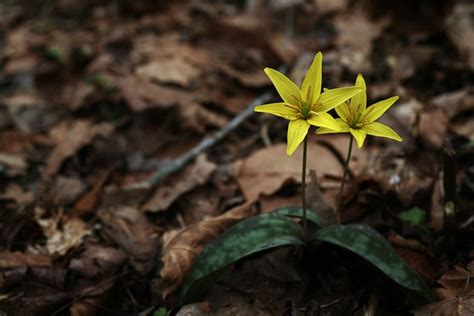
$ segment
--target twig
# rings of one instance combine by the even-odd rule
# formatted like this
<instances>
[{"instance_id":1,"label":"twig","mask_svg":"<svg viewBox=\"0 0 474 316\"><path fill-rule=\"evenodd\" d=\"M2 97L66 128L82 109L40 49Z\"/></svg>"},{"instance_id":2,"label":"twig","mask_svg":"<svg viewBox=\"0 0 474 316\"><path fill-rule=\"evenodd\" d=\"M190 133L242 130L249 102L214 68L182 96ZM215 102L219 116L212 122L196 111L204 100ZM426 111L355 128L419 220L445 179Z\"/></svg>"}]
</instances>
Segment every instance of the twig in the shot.
<instances>
[{"instance_id":1,"label":"twig","mask_svg":"<svg viewBox=\"0 0 474 316\"><path fill-rule=\"evenodd\" d=\"M107 284L127 275L131 273L130 271L124 271L108 279L107 279L100 283L88 289L87 289L80 294L76 296L69 302L58 309L54 312L53 312L52 316L58 315L61 312L76 302L88 296L101 287L107 285Z\"/></svg>"},{"instance_id":2,"label":"twig","mask_svg":"<svg viewBox=\"0 0 474 316\"><path fill-rule=\"evenodd\" d=\"M336 211L336 217L337 223L341 224L341 220L342 202L342 196L345 183L347 174L349 169L349 165L352 152L353 137L350 133L349 136L349 146L346 160L345 162L343 175L341 184L338 197L339 198Z\"/></svg>"},{"instance_id":3,"label":"twig","mask_svg":"<svg viewBox=\"0 0 474 316\"><path fill-rule=\"evenodd\" d=\"M270 101L272 96L272 92L266 92L255 99L248 105L246 109L233 118L228 124L218 131L211 135L207 136L198 144L190 150L178 157L172 162L162 167L147 179L141 182L130 185L125 188L131 190L136 189L149 189L154 187L160 183L170 175L180 170L201 153L207 150L223 139L232 131L253 114L253 110L256 105L259 105Z\"/></svg>"}]
</instances>

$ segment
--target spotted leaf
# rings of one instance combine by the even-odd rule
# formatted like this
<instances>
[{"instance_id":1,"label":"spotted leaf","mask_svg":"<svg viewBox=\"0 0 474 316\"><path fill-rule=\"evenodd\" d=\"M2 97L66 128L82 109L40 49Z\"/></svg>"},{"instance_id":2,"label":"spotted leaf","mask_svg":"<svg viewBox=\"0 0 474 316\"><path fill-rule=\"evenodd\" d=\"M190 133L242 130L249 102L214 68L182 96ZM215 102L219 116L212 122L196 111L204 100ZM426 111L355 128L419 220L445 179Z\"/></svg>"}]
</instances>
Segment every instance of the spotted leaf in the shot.
<instances>
[{"instance_id":1,"label":"spotted leaf","mask_svg":"<svg viewBox=\"0 0 474 316\"><path fill-rule=\"evenodd\" d=\"M429 300L433 298L431 291L427 286L424 281L416 272L412 270L408 264L397 255L386 239L373 229L365 225L334 225L320 229L313 234L313 240L317 240L327 242L344 248L358 255L369 262L374 265L390 278L403 287L416 292L423 297Z\"/></svg>"},{"instance_id":2,"label":"spotted leaf","mask_svg":"<svg viewBox=\"0 0 474 316\"><path fill-rule=\"evenodd\" d=\"M207 285L225 268L238 260L255 253L268 249L286 245L303 244L303 231L300 225L285 216L270 213L262 215L255 216L242 221L230 228L215 240L209 244L197 258L192 269L187 276L181 290L181 299L183 303L189 302L197 298L198 294L203 294Z\"/></svg>"}]
</instances>

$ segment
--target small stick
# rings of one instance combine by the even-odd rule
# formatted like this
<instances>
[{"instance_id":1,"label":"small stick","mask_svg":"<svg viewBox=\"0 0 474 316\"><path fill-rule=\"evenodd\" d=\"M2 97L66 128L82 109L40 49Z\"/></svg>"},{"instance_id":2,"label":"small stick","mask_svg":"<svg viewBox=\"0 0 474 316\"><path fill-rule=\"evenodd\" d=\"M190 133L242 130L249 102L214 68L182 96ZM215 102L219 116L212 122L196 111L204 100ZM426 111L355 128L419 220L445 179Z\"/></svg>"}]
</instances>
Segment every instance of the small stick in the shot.
<instances>
[{"instance_id":1,"label":"small stick","mask_svg":"<svg viewBox=\"0 0 474 316\"><path fill-rule=\"evenodd\" d=\"M349 167L350 159L352 151L353 137L351 134L349 140L349 145L347 157L345 162L343 175L341 184L339 192L339 199L336 214L337 223L341 224L341 219L342 199L342 195L347 175Z\"/></svg>"},{"instance_id":2,"label":"small stick","mask_svg":"<svg viewBox=\"0 0 474 316\"><path fill-rule=\"evenodd\" d=\"M272 92L265 92L248 105L246 109L233 118L228 124L218 131L202 139L201 142L191 149L178 157L172 162L164 166L159 169L147 179L143 181L128 186L125 188L129 190L138 189L150 189L156 186L169 176L174 173L180 170L201 153L207 150L223 139L232 131L253 114L253 110L255 106L271 101Z\"/></svg>"},{"instance_id":3,"label":"small stick","mask_svg":"<svg viewBox=\"0 0 474 316\"><path fill-rule=\"evenodd\" d=\"M304 235L305 241L309 241L309 236L307 220L306 199L306 173L307 151L307 136L305 136L304 141L303 153L302 170L302 199L303 215L303 219Z\"/></svg>"}]
</instances>

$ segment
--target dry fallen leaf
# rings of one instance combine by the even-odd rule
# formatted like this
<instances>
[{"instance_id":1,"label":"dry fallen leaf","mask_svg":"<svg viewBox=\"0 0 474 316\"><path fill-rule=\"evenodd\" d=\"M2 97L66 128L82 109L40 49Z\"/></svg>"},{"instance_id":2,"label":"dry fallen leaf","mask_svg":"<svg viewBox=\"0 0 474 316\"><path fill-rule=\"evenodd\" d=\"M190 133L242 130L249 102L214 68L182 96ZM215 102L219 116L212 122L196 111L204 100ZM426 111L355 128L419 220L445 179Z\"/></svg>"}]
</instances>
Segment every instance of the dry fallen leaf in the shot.
<instances>
[{"instance_id":1,"label":"dry fallen leaf","mask_svg":"<svg viewBox=\"0 0 474 316\"><path fill-rule=\"evenodd\" d=\"M438 266L434 256L424 245L417 240L411 239L406 239L399 235L393 234L388 237L389 241L398 255L404 259L412 268L427 280L434 282L438 276Z\"/></svg>"},{"instance_id":2,"label":"dry fallen leaf","mask_svg":"<svg viewBox=\"0 0 474 316\"><path fill-rule=\"evenodd\" d=\"M474 292L472 291L465 295L458 298L451 299L433 303L423 306L412 311L415 316L472 316L474 313Z\"/></svg>"},{"instance_id":3,"label":"dry fallen leaf","mask_svg":"<svg viewBox=\"0 0 474 316\"><path fill-rule=\"evenodd\" d=\"M431 202L430 217L429 221L428 226L438 232L444 228L444 219L445 215L444 213L445 195L443 185L443 174L440 174L437 179L433 186L433 192L431 198Z\"/></svg>"},{"instance_id":4,"label":"dry fallen leaf","mask_svg":"<svg viewBox=\"0 0 474 316\"><path fill-rule=\"evenodd\" d=\"M33 194L30 192L24 191L20 186L15 183L14 183L9 184L3 193L0 193L0 200L11 200L15 201L19 205L23 204L27 204L33 201L34 199Z\"/></svg>"},{"instance_id":5,"label":"dry fallen leaf","mask_svg":"<svg viewBox=\"0 0 474 316\"><path fill-rule=\"evenodd\" d=\"M93 279L104 276L108 276L112 274L125 263L127 257L123 251L119 249L90 244L81 255L71 260L69 267L70 269L82 277Z\"/></svg>"},{"instance_id":6,"label":"dry fallen leaf","mask_svg":"<svg viewBox=\"0 0 474 316\"><path fill-rule=\"evenodd\" d=\"M20 154L0 153L0 165L4 165L9 169L14 171L15 173L22 174L25 172L28 166L26 159L21 155Z\"/></svg>"},{"instance_id":7,"label":"dry fallen leaf","mask_svg":"<svg viewBox=\"0 0 474 316\"><path fill-rule=\"evenodd\" d=\"M137 272L141 274L145 274L149 272L152 267L156 253L159 250L158 245L158 238L155 225L152 224L142 212L135 208L126 206L115 207L107 210L101 209L98 214L103 226L103 232L112 240L127 254L133 258L132 264Z\"/></svg>"},{"instance_id":8,"label":"dry fallen leaf","mask_svg":"<svg viewBox=\"0 0 474 316\"><path fill-rule=\"evenodd\" d=\"M52 141L55 145L47 160L44 175L47 177L55 174L60 168L64 160L71 157L80 149L92 141L97 136L107 137L113 132L113 125L106 123L93 124L91 121L85 120L78 120L73 122L63 122L51 129L49 134Z\"/></svg>"},{"instance_id":9,"label":"dry fallen leaf","mask_svg":"<svg viewBox=\"0 0 474 316\"><path fill-rule=\"evenodd\" d=\"M85 237L91 233L87 228L86 223L79 218L73 217L71 218L63 217L60 212L57 216L46 219L37 218L37 222L42 229L44 234L47 238L45 246L36 246L35 249L50 254L59 255L61 256L66 254L71 249L81 245Z\"/></svg>"},{"instance_id":10,"label":"dry fallen leaf","mask_svg":"<svg viewBox=\"0 0 474 316\"><path fill-rule=\"evenodd\" d=\"M452 299L457 297L465 293L469 292L474 291L473 270L470 271L458 266L455 266L454 269L445 272L441 278L437 282L442 285L445 289L438 289L438 294L442 294L441 295L443 299Z\"/></svg>"},{"instance_id":11,"label":"dry fallen leaf","mask_svg":"<svg viewBox=\"0 0 474 316\"><path fill-rule=\"evenodd\" d=\"M370 57L373 45L373 40L379 36L388 22L387 18L372 22L362 9L356 10L351 10L349 14L342 15L337 15L335 19L335 26L338 32L337 42L337 46L340 50L341 58L340 62L350 69L355 73L360 72L366 72L371 70Z\"/></svg>"},{"instance_id":12,"label":"dry fallen leaf","mask_svg":"<svg viewBox=\"0 0 474 316\"><path fill-rule=\"evenodd\" d=\"M474 70L474 30L473 25L474 7L473 3L465 2L467 3L457 3L451 11L450 15L446 18L445 23L448 35L457 47L461 54L466 57L467 62L471 69Z\"/></svg>"},{"instance_id":13,"label":"dry fallen leaf","mask_svg":"<svg viewBox=\"0 0 474 316\"><path fill-rule=\"evenodd\" d=\"M204 220L186 228L175 236L167 245L162 258L163 264L160 274L163 284L162 294L164 298L181 286L186 274L191 268L195 258L200 254L204 247L222 233L230 226L238 221L248 217L254 215L253 203L248 202L212 219Z\"/></svg>"},{"instance_id":14,"label":"dry fallen leaf","mask_svg":"<svg viewBox=\"0 0 474 316\"><path fill-rule=\"evenodd\" d=\"M102 190L109 178L111 174L115 167L113 167L105 171L105 172L88 192L81 197L74 205L74 210L79 214L83 214L92 212L96 206L99 201Z\"/></svg>"},{"instance_id":15,"label":"dry fallen leaf","mask_svg":"<svg viewBox=\"0 0 474 316\"><path fill-rule=\"evenodd\" d=\"M136 69L136 73L140 76L148 80L168 84L168 83L175 84L188 88L192 81L200 75L200 72L197 68L181 55L175 55L168 58L155 60L147 64L141 66Z\"/></svg>"},{"instance_id":16,"label":"dry fallen leaf","mask_svg":"<svg viewBox=\"0 0 474 316\"><path fill-rule=\"evenodd\" d=\"M228 120L222 115L214 112L201 105L191 93L174 88L158 85L146 79L132 76L129 76L118 80L118 85L123 97L133 111L141 111L152 108L168 108L175 107L177 110L184 128L191 128L201 133L205 131L207 125L221 127L225 125Z\"/></svg>"},{"instance_id":17,"label":"dry fallen leaf","mask_svg":"<svg viewBox=\"0 0 474 316\"><path fill-rule=\"evenodd\" d=\"M316 5L317 11L320 14L325 14L330 12L339 11L345 9L348 5L348 1L346 0L313 0L314 4Z\"/></svg>"},{"instance_id":18,"label":"dry fallen leaf","mask_svg":"<svg viewBox=\"0 0 474 316\"><path fill-rule=\"evenodd\" d=\"M158 85L144 78L133 76L127 76L129 77L122 78L118 80L118 86L123 97L129 106L134 111L142 111L151 108L168 108L182 102L187 103L189 100L189 96L185 92L175 89Z\"/></svg>"},{"instance_id":19,"label":"dry fallen leaf","mask_svg":"<svg viewBox=\"0 0 474 316\"><path fill-rule=\"evenodd\" d=\"M237 70L229 65L225 64L219 64L218 66L224 73L230 77L239 81L243 85L249 87L260 87L269 84L269 80L265 73L259 69L253 72L245 72Z\"/></svg>"},{"instance_id":20,"label":"dry fallen leaf","mask_svg":"<svg viewBox=\"0 0 474 316\"><path fill-rule=\"evenodd\" d=\"M237 162L233 166L236 178L246 199L251 202L257 200L261 194L266 195L271 195L277 191L288 181L293 181L300 182L301 175L302 145L297 149L293 155L289 157L285 155L286 144L278 144L257 151L249 157ZM341 176L343 168L337 158L325 147L318 144L311 144L308 148L308 161L307 170L314 169L322 180L325 175Z\"/></svg>"},{"instance_id":21,"label":"dry fallen leaf","mask_svg":"<svg viewBox=\"0 0 474 316\"><path fill-rule=\"evenodd\" d=\"M84 191L86 187L82 179L74 177L67 177L60 175L56 177L54 185L50 193L51 199L55 204L60 205L67 205L73 203Z\"/></svg>"},{"instance_id":22,"label":"dry fallen leaf","mask_svg":"<svg viewBox=\"0 0 474 316\"><path fill-rule=\"evenodd\" d=\"M2 251L0 254L0 269L12 269L22 267L52 267L52 257L44 255L29 253L18 252Z\"/></svg>"},{"instance_id":23,"label":"dry fallen leaf","mask_svg":"<svg viewBox=\"0 0 474 316\"><path fill-rule=\"evenodd\" d=\"M441 149L444 145L446 138L448 129L448 125L449 121L446 115L442 110L438 109L431 109L433 110L424 111L420 113L418 125L418 134L422 142L429 148L437 150Z\"/></svg>"},{"instance_id":24,"label":"dry fallen leaf","mask_svg":"<svg viewBox=\"0 0 474 316\"><path fill-rule=\"evenodd\" d=\"M216 165L208 161L205 155L199 155L196 159L195 163L186 168L177 175L171 176L169 180L159 186L151 198L144 204L143 209L149 211L164 211L178 198L183 194L201 185L205 184L216 167Z\"/></svg>"},{"instance_id":25,"label":"dry fallen leaf","mask_svg":"<svg viewBox=\"0 0 474 316\"><path fill-rule=\"evenodd\" d=\"M449 119L453 119L464 112L469 112L474 110L474 89L464 89L451 92L444 93L440 95L433 97L430 101L431 104L443 110L448 115Z\"/></svg>"}]
</instances>

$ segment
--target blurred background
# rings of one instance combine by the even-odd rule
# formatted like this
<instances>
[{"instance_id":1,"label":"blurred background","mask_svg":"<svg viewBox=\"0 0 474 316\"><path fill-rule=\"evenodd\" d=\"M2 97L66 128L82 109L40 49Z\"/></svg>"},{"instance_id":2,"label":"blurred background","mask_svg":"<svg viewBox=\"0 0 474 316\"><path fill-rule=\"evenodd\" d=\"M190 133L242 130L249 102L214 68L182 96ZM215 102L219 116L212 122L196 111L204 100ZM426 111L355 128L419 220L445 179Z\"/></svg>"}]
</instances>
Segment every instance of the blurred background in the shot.
<instances>
[{"instance_id":1,"label":"blurred background","mask_svg":"<svg viewBox=\"0 0 474 316\"><path fill-rule=\"evenodd\" d=\"M77 315L151 313L158 305L172 306L174 292L180 285L186 268L176 271L175 266L189 266L190 258L170 252L169 242L190 247L190 241L175 238L183 228L211 218L223 219L230 209L238 219L281 206L300 203L300 151L289 159L284 155L287 121L266 115L245 115L224 139L179 164L203 139L228 126L232 119L249 109L262 93L272 93L267 102L279 99L262 69L267 66L284 71L299 84L316 52L323 51L323 87L351 86L360 72L367 81L368 105L397 94L401 98L381 121L394 128L404 139L403 144L369 137L367 149L357 150L351 164L352 184L344 195L344 222L363 221L382 231L423 241L426 251L396 239L391 240L409 263L433 284L452 263L473 261L472 243L458 242L448 255L438 242L439 233L460 229L467 237L472 231L474 176L472 144L474 137L474 2L466 0L373 1L365 0L131 1L54 0L12 1L4 0L0 2L0 214L0 256L0 285L5 295L0 300L8 315L45 315L52 312ZM313 204L328 209L335 205L348 140L347 135L312 137L309 167L315 171ZM281 313L286 304L273 292L244 305L250 315L274 305L269 315ZM365 296L342 298L337 308L356 311L365 303ZM400 217L400 212L415 209L419 217L413 221L424 228L414 230L412 217ZM222 303L216 293L207 300L243 310L237 301ZM456 218L445 217L446 202L454 203ZM177 171L158 180L152 176L170 167ZM407 310L409 305L386 306L387 310ZM108 279L101 291L87 292ZM446 254L440 259L435 259L436 252Z\"/></svg>"}]
</instances>

